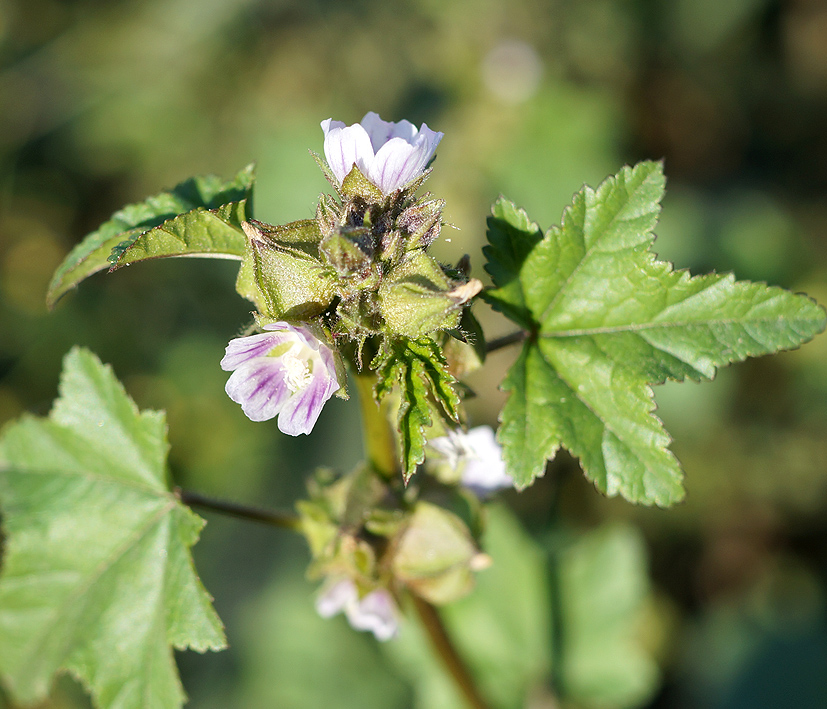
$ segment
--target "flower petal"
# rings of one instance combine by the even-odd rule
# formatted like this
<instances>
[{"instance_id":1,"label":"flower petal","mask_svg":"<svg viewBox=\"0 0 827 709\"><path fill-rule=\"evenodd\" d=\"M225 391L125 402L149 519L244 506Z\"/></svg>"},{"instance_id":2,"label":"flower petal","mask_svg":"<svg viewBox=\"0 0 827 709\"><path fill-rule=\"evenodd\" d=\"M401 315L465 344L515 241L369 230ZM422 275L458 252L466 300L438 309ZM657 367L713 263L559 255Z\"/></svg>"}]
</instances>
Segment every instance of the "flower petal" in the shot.
<instances>
[{"instance_id":1,"label":"flower petal","mask_svg":"<svg viewBox=\"0 0 827 709\"><path fill-rule=\"evenodd\" d=\"M226 371L231 371L257 357L264 357L275 347L290 339L290 332L276 332L274 333L263 333L234 339L229 342L225 350L225 354L220 363L221 368Z\"/></svg>"},{"instance_id":2,"label":"flower petal","mask_svg":"<svg viewBox=\"0 0 827 709\"><path fill-rule=\"evenodd\" d=\"M368 594L356 604L348 605L345 610L348 620L352 627L358 630L371 631L378 640L387 641L396 635L398 631L398 623L396 615L396 605L390 593L384 589L378 589Z\"/></svg>"},{"instance_id":3,"label":"flower petal","mask_svg":"<svg viewBox=\"0 0 827 709\"><path fill-rule=\"evenodd\" d=\"M314 351L329 350L329 348L308 328L301 325L294 325L284 322L280 322L265 326L264 329L276 329L276 327L289 331L292 337L302 344L305 345Z\"/></svg>"},{"instance_id":4,"label":"flower petal","mask_svg":"<svg viewBox=\"0 0 827 709\"><path fill-rule=\"evenodd\" d=\"M421 157L417 148L401 138L393 138L384 144L368 167L367 177L381 189L384 194L389 194L402 186L419 174L418 169L421 162Z\"/></svg>"},{"instance_id":5,"label":"flower petal","mask_svg":"<svg viewBox=\"0 0 827 709\"><path fill-rule=\"evenodd\" d=\"M329 618L344 610L349 605L358 603L358 593L354 583L350 579L344 578L326 586L317 597L315 604L316 611L322 618Z\"/></svg>"},{"instance_id":6,"label":"flower petal","mask_svg":"<svg viewBox=\"0 0 827 709\"><path fill-rule=\"evenodd\" d=\"M513 486L513 479L507 474L505 463L502 457L502 449L496 441L494 431L488 426L481 426L470 430L467 435L466 441L473 454L467 457L460 482L478 494L484 494L499 489Z\"/></svg>"},{"instance_id":7,"label":"flower petal","mask_svg":"<svg viewBox=\"0 0 827 709\"><path fill-rule=\"evenodd\" d=\"M478 426L465 433L460 429L449 431L447 436L433 439L428 444L443 457L449 466L460 473L460 483L479 496L484 496L499 489L513 486L513 479L507 474L501 447L497 442L492 428L488 426Z\"/></svg>"},{"instance_id":8,"label":"flower petal","mask_svg":"<svg viewBox=\"0 0 827 709\"><path fill-rule=\"evenodd\" d=\"M427 126L427 124L423 123L419 131L418 139L421 143L422 149L427 153L428 157L425 164L429 161L441 140L444 136L443 132L434 131Z\"/></svg>"},{"instance_id":9,"label":"flower petal","mask_svg":"<svg viewBox=\"0 0 827 709\"><path fill-rule=\"evenodd\" d=\"M336 378L326 371L318 372L314 371L312 381L303 389L294 394L288 399L279 412L278 427L285 434L295 436L302 434L310 434L326 402L338 388ZM325 369L320 366L320 370Z\"/></svg>"},{"instance_id":10,"label":"flower petal","mask_svg":"<svg viewBox=\"0 0 827 709\"><path fill-rule=\"evenodd\" d=\"M368 112L359 124L347 127L341 122L327 119L321 123L325 135L324 150L329 165L340 185L355 164L385 195L403 187L424 172L444 134L431 130L425 123L418 130L410 121L388 122L383 120L374 112Z\"/></svg>"},{"instance_id":11,"label":"flower petal","mask_svg":"<svg viewBox=\"0 0 827 709\"><path fill-rule=\"evenodd\" d=\"M368 177L386 194L400 188L423 173L432 157L443 134L430 131L423 123L423 133L417 136L412 144L399 137L394 137L387 141L377 153L369 167Z\"/></svg>"},{"instance_id":12,"label":"flower petal","mask_svg":"<svg viewBox=\"0 0 827 709\"><path fill-rule=\"evenodd\" d=\"M262 421L270 419L278 415L291 393L285 381L285 370L279 358L268 358L264 357L255 359L238 367L229 378L224 390L232 400L241 405L244 413L253 421Z\"/></svg>"},{"instance_id":13,"label":"flower petal","mask_svg":"<svg viewBox=\"0 0 827 709\"><path fill-rule=\"evenodd\" d=\"M340 184L355 165L364 172L373 159L374 153L370 138L365 130L360 124L344 127L344 124L328 119L322 122L322 127L325 132L324 151L327 161L334 175Z\"/></svg>"},{"instance_id":14,"label":"flower petal","mask_svg":"<svg viewBox=\"0 0 827 709\"><path fill-rule=\"evenodd\" d=\"M466 452L461 444L461 440L458 433L452 430L448 430L446 436L438 437L428 441L429 445L444 458L448 466L452 469L456 470L460 465L460 461L464 459Z\"/></svg>"},{"instance_id":15,"label":"flower petal","mask_svg":"<svg viewBox=\"0 0 827 709\"><path fill-rule=\"evenodd\" d=\"M363 118L360 124L366 131L370 138L374 153L378 152L381 147L390 139L396 137L402 138L409 143L413 142L418 132L415 126L407 120L403 120L397 123L389 122L382 120L376 112L368 112Z\"/></svg>"}]
</instances>

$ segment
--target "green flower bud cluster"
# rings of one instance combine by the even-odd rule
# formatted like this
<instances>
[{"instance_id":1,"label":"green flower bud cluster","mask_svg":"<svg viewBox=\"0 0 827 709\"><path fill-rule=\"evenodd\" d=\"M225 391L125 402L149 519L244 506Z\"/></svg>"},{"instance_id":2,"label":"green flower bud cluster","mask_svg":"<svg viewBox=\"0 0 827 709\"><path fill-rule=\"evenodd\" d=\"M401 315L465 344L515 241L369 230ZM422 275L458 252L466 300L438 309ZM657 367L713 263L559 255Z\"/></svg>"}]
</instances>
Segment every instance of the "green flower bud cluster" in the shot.
<instances>
[{"instance_id":1,"label":"green flower bud cluster","mask_svg":"<svg viewBox=\"0 0 827 709\"><path fill-rule=\"evenodd\" d=\"M315 219L274 226L253 220L242 224L248 243L236 286L240 293L255 303L263 320L309 321L317 318L336 336L361 341L372 336L420 338L458 327L463 307L482 289L479 280L469 279L463 269L442 267L426 250L441 233L444 202L427 194L419 199L414 194L428 176L428 171L386 196L354 166L339 186L318 156L317 160L338 194L320 196Z\"/></svg>"},{"instance_id":2,"label":"green flower bud cluster","mask_svg":"<svg viewBox=\"0 0 827 709\"><path fill-rule=\"evenodd\" d=\"M363 466L340 478L327 469L319 470L309 484L310 499L298 503L302 531L308 541L313 558L308 573L311 578L349 579L363 595L378 589L388 589L398 600L407 589L431 603L442 604L460 599L473 589L475 572L488 566L490 559L479 550L477 534L481 526L481 504L475 496L460 487L441 485L428 475L417 485L404 489L396 483L381 479L367 466Z\"/></svg>"}]
</instances>

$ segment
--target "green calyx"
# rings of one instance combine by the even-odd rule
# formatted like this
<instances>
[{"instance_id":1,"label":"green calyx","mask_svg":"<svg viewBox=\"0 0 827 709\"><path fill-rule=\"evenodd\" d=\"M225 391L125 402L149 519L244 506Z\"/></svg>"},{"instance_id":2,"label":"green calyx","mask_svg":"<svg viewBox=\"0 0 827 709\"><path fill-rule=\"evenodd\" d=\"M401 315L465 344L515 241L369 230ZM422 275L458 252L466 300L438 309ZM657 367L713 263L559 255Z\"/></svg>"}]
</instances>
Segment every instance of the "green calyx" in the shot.
<instances>
[{"instance_id":1,"label":"green calyx","mask_svg":"<svg viewBox=\"0 0 827 709\"><path fill-rule=\"evenodd\" d=\"M247 241L236 286L239 293L253 302L265 318L309 321L318 317L333 334L361 341L372 336L419 338L458 327L463 308L482 289L479 280L469 279L460 271L441 266L426 250L440 234L444 201L413 196L423 179L385 197L355 166L337 189L339 200L327 194L320 197L315 219L274 226L250 219L241 224Z\"/></svg>"}]
</instances>

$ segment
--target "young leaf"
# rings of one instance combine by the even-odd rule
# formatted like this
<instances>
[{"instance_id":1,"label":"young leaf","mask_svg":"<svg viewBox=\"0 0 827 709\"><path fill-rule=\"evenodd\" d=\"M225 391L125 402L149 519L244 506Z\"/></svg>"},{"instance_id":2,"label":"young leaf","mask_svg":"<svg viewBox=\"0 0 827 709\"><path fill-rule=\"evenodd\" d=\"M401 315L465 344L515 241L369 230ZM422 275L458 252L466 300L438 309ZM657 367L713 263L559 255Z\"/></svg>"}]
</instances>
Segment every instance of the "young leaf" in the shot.
<instances>
[{"instance_id":1,"label":"young leaf","mask_svg":"<svg viewBox=\"0 0 827 709\"><path fill-rule=\"evenodd\" d=\"M72 250L54 274L47 293L47 303L50 308L68 291L89 276L112 265L109 258L115 248L121 246L117 253L121 255L135 244L135 254L120 265L148 258L175 255L187 255L240 258L246 243L239 224L250 211L254 171L251 165L241 170L232 180L224 182L215 176L190 178L173 189L148 198L143 202L129 205L118 211L96 231L89 234ZM171 220L169 231L153 231ZM187 220L174 219L189 212ZM147 235L140 244L136 243L143 235Z\"/></svg>"},{"instance_id":2,"label":"young leaf","mask_svg":"<svg viewBox=\"0 0 827 709\"><path fill-rule=\"evenodd\" d=\"M225 204L214 209L197 208L179 215L148 231L121 242L113 248L108 260L112 270L148 259L181 256L240 260L243 254L240 244L241 223L246 220L247 200Z\"/></svg>"},{"instance_id":3,"label":"young leaf","mask_svg":"<svg viewBox=\"0 0 827 709\"><path fill-rule=\"evenodd\" d=\"M508 469L518 486L523 488L544 472L545 462L562 445L579 457L585 473L606 495L620 494L630 501L667 506L683 498L682 471L668 447L671 439L653 412L655 407L651 385L673 380L713 378L718 366L800 345L825 328L824 310L806 297L762 284L735 281L732 275L711 274L694 278L657 259L649 250L665 185L660 163L642 163L605 181L596 191L584 187L564 214L562 226L553 228L524 257L518 269L523 298L532 320L527 327L521 315L514 320L534 333L503 385L512 395L502 414L500 434ZM501 285L488 296L503 298Z\"/></svg>"},{"instance_id":4,"label":"young leaf","mask_svg":"<svg viewBox=\"0 0 827 709\"><path fill-rule=\"evenodd\" d=\"M377 401L389 394L395 384L399 385L401 397L397 418L397 426L399 434L400 457L406 484L424 458L426 440L425 430L432 425L433 399L451 420L458 422L460 401L455 389L456 381L448 371L446 363L438 344L429 338L414 340L403 338L388 342L372 364L378 376L375 392Z\"/></svg>"},{"instance_id":5,"label":"young leaf","mask_svg":"<svg viewBox=\"0 0 827 709\"><path fill-rule=\"evenodd\" d=\"M112 373L90 352L75 348L66 357L58 400L48 418L25 417L5 430L0 441L0 492L7 538L5 563L0 580L0 671L15 699L29 703L46 697L54 674L63 669L78 677L94 696L96 706L121 708L180 707L184 700L171 649L219 650L226 646L221 623L194 569L189 549L196 541L204 522L170 494L165 478L166 441L164 416L156 412L139 412Z\"/></svg>"}]
</instances>

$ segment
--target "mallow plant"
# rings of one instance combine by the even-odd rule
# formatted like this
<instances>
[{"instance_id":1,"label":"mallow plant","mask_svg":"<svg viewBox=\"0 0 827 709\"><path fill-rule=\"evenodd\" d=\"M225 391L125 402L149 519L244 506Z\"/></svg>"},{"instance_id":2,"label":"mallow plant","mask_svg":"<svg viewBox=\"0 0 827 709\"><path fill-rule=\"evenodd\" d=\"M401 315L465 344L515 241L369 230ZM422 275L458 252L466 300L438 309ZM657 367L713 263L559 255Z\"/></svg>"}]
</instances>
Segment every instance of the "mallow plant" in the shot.
<instances>
[{"instance_id":1,"label":"mallow plant","mask_svg":"<svg viewBox=\"0 0 827 709\"><path fill-rule=\"evenodd\" d=\"M633 632L645 591L641 543L630 528L599 529L540 550L495 497L511 486L525 494L562 447L575 457L598 492L637 504L670 507L684 498L683 473L655 410L652 386L672 381L712 379L721 365L800 346L825 328L825 311L806 296L724 274L692 275L658 259L651 249L665 184L661 162L641 162L575 194L559 224L544 230L504 197L492 206L483 258L490 284L470 276L470 257L443 264L429 252L442 231L444 202L423 190L443 134L405 121L391 123L370 112L357 124L323 120L323 155L312 154L332 188L320 197L315 216L279 226L257 221L252 213L253 169L245 168L229 181L201 176L121 210L77 245L54 274L47 296L50 306L90 275L157 258L188 256L238 260L237 292L251 303L252 315L214 360L227 373L226 392L248 418L278 435L312 435L320 413L332 396L359 398L366 459L352 470L308 470L307 494L290 514L272 513L270 521L304 536L309 549L308 587L321 620L342 614L354 630L372 634L402 666L414 667L411 683L428 706L513 707L540 695L575 706L634 707L657 685L657 667ZM25 416L5 428L0 439L0 493L6 542L0 586L0 670L7 692L24 705L46 698L58 672L78 677L99 708L179 707L185 700L172 649L221 650L225 632L189 555L204 523L190 507L223 505L176 487L168 469L165 414L138 410L109 367L78 347L66 355L58 399L47 417ZM504 347L520 348L500 387L508 394L496 431L468 419L463 404L470 391L460 377L484 365L487 352ZM472 309L480 299L514 323L513 334L488 342ZM555 573L529 574L533 557L546 555ZM442 696L422 684L433 681L449 685ZM607 601L606 588L626 590Z\"/></svg>"}]
</instances>

